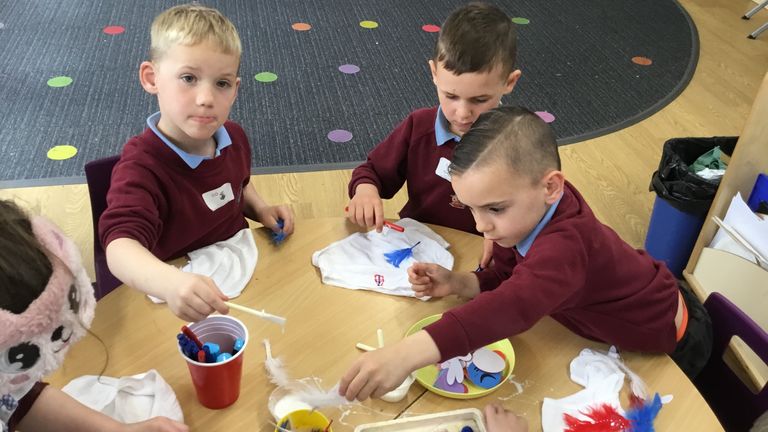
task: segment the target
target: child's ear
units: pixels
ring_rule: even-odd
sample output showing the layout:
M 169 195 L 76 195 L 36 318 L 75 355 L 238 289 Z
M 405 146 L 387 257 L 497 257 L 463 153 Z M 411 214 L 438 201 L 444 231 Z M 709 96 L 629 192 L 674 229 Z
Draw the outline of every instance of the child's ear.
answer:
M 431 75 L 434 83 L 436 84 L 436 63 L 433 61 L 435 60 L 430 59 L 428 62 L 430 69 Z
M 509 93 L 513 90 L 521 76 L 522 72 L 518 69 L 510 73 L 505 82 L 505 94 Z
M 238 92 L 241 82 L 241 78 L 239 77 L 237 77 L 234 84 L 235 90 L 233 100 L 234 103 L 234 99 L 235 101 L 239 93 L 239 90 Z
M 156 67 L 151 61 L 145 61 L 141 63 L 139 70 L 139 74 L 140 82 L 142 86 L 148 93 L 153 94 L 157 94 L 158 90 L 156 84 Z
M 552 205 L 562 196 L 564 188 L 564 176 L 562 172 L 558 170 L 554 170 L 547 173 L 542 180 L 545 191 L 545 200 L 548 205 Z

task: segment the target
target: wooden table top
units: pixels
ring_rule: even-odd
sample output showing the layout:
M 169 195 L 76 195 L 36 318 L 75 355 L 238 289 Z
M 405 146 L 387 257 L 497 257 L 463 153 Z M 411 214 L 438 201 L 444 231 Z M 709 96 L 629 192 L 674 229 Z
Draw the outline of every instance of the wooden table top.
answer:
M 197 401 L 185 362 L 177 351 L 176 336 L 183 323 L 164 306 L 154 304 L 138 291 L 122 286 L 99 301 L 91 330 L 103 343 L 90 334 L 72 348 L 62 367 L 47 379 L 58 387 L 81 375 L 97 375 L 105 366 L 105 376 L 128 376 L 156 369 L 175 391 L 191 430 L 274 430 L 274 421 L 267 407 L 269 396 L 275 388 L 265 374 L 263 339 L 270 339 L 274 356 L 282 358 L 292 379 L 316 377 L 324 388 L 333 387 L 359 353 L 355 346 L 357 342 L 376 345 L 376 328 L 383 328 L 386 343 L 399 339 L 413 323 L 427 316 L 441 312 L 461 302 L 454 298 L 424 301 L 322 285 L 319 272 L 311 263 L 312 253 L 359 230 L 340 217 L 298 221 L 294 234 L 280 246 L 273 246 L 265 229 L 256 229 L 254 235 L 259 252 L 258 262 L 251 283 L 234 302 L 286 317 L 287 323 L 284 332 L 276 325 L 235 310 L 229 312 L 245 323 L 251 336 L 245 354 L 240 396 L 236 404 L 221 410 L 208 410 Z M 434 394 L 415 383 L 407 397 L 398 403 L 371 400 L 336 409 L 321 410 L 333 421 L 334 431 L 353 430 L 355 425 L 393 419 L 404 413 L 411 415 L 436 412 L 496 402 L 527 416 L 532 430 L 540 430 L 541 403 L 544 397 L 561 398 L 581 390 L 568 376 L 568 363 L 584 348 L 607 349 L 605 345 L 578 337 L 550 318 L 545 318 L 527 332 L 510 338 L 516 354 L 513 380 L 522 385 L 522 393 L 514 383 L 507 382 L 490 395 L 474 400 L 451 400 Z M 663 408 L 656 422 L 657 430 L 722 431 L 715 416 L 687 378 L 667 356 L 625 353 L 623 357 L 629 367 L 644 379 L 652 391 L 674 395 L 674 401 Z M 449 242 L 455 259 L 454 270 L 474 271 L 481 251 L 482 238 L 436 225 L 435 230 Z

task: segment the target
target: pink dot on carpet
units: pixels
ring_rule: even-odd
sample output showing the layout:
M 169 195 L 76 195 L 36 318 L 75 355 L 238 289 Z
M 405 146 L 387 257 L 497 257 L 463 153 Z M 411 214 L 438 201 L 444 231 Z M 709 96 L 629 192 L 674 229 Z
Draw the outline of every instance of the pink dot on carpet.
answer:
M 361 70 L 360 69 L 357 65 L 350 64 L 346 64 L 339 66 L 338 70 L 346 74 L 353 74 L 357 73 Z
M 108 26 L 104 27 L 103 32 L 106 34 L 111 35 L 115 35 L 123 33 L 126 29 L 122 26 L 116 25 L 110 25 L 112 26 Z
M 338 129 L 329 132 L 327 136 L 330 141 L 342 143 L 343 142 L 347 142 L 351 140 L 353 136 L 352 133 L 346 130 Z
M 435 33 L 440 31 L 440 27 L 436 25 L 431 24 L 427 24 L 422 26 L 422 30 L 429 33 Z
M 546 111 L 536 111 L 535 114 L 536 114 L 543 120 L 547 123 L 551 123 L 555 120 L 555 116 L 552 114 Z

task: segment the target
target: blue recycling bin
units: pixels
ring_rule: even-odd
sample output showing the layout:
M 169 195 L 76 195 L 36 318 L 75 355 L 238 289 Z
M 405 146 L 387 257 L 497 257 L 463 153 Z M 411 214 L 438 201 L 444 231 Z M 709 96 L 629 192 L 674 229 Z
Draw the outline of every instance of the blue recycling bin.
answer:
M 732 154 L 737 142 L 737 137 L 717 137 L 697 138 L 675 138 L 667 140 L 664 144 L 658 170 L 653 174 L 649 191 L 657 192 L 645 242 L 645 248 L 651 256 L 664 262 L 676 277 L 681 277 L 702 226 L 719 184 L 719 180 L 710 180 L 702 178 L 689 170 L 689 166 L 699 157 L 717 146 L 727 155 Z
M 671 205 L 664 199 L 657 196 L 655 200 L 647 234 L 645 242 L 645 248 L 649 254 L 658 260 L 664 261 L 673 274 L 678 278 L 682 278 L 682 272 L 687 264 L 689 258 L 704 222 L 705 217 L 700 215 L 679 210 Z

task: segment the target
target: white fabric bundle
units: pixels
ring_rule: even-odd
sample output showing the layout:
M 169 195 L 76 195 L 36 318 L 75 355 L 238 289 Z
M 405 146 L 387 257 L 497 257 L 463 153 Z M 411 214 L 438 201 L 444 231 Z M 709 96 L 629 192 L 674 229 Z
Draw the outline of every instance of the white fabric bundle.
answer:
M 620 414 L 624 413 L 620 403 L 619 394 L 624 382 L 626 372 L 630 377 L 632 392 L 645 399 L 648 393 L 644 382 L 633 372 L 623 364 L 615 347 L 611 347 L 607 354 L 600 353 L 589 349 L 583 349 L 580 353 L 570 364 L 570 376 L 573 381 L 586 388 L 574 394 L 561 399 L 544 398 L 542 409 L 542 431 L 547 432 L 559 432 L 565 430 L 564 413 L 583 420 L 587 419 L 584 414 L 592 407 L 608 404 L 615 408 Z
M 180 270 L 209 277 L 214 281 L 221 291 L 231 299 L 239 296 L 250 280 L 256 267 L 258 253 L 252 232 L 249 228 L 245 228 L 230 238 L 188 253 L 190 261 Z M 149 296 L 156 303 L 163 303 L 162 299 Z
M 381 234 L 374 231 L 353 234 L 313 254 L 311 263 L 320 269 L 323 283 L 345 288 L 370 290 L 392 295 L 415 297 L 407 276 L 407 269 L 416 261 L 438 264 L 450 270 L 453 266 L 454 257 L 446 250 L 450 245 L 440 236 L 425 225 L 406 217 L 396 223 L 406 229 L 402 233 L 385 227 Z M 422 242 L 413 249 L 413 256 L 405 260 L 397 268 L 388 262 L 383 254 L 412 247 L 418 242 Z
M 173 389 L 167 384 L 156 370 L 153 369 L 145 373 L 121 378 L 89 376 L 82 376 L 71 381 L 62 390 L 80 402 L 92 409 L 99 411 L 120 422 L 127 423 L 134 423 L 144 421 L 157 416 L 164 416 L 183 423 L 183 414 Z

